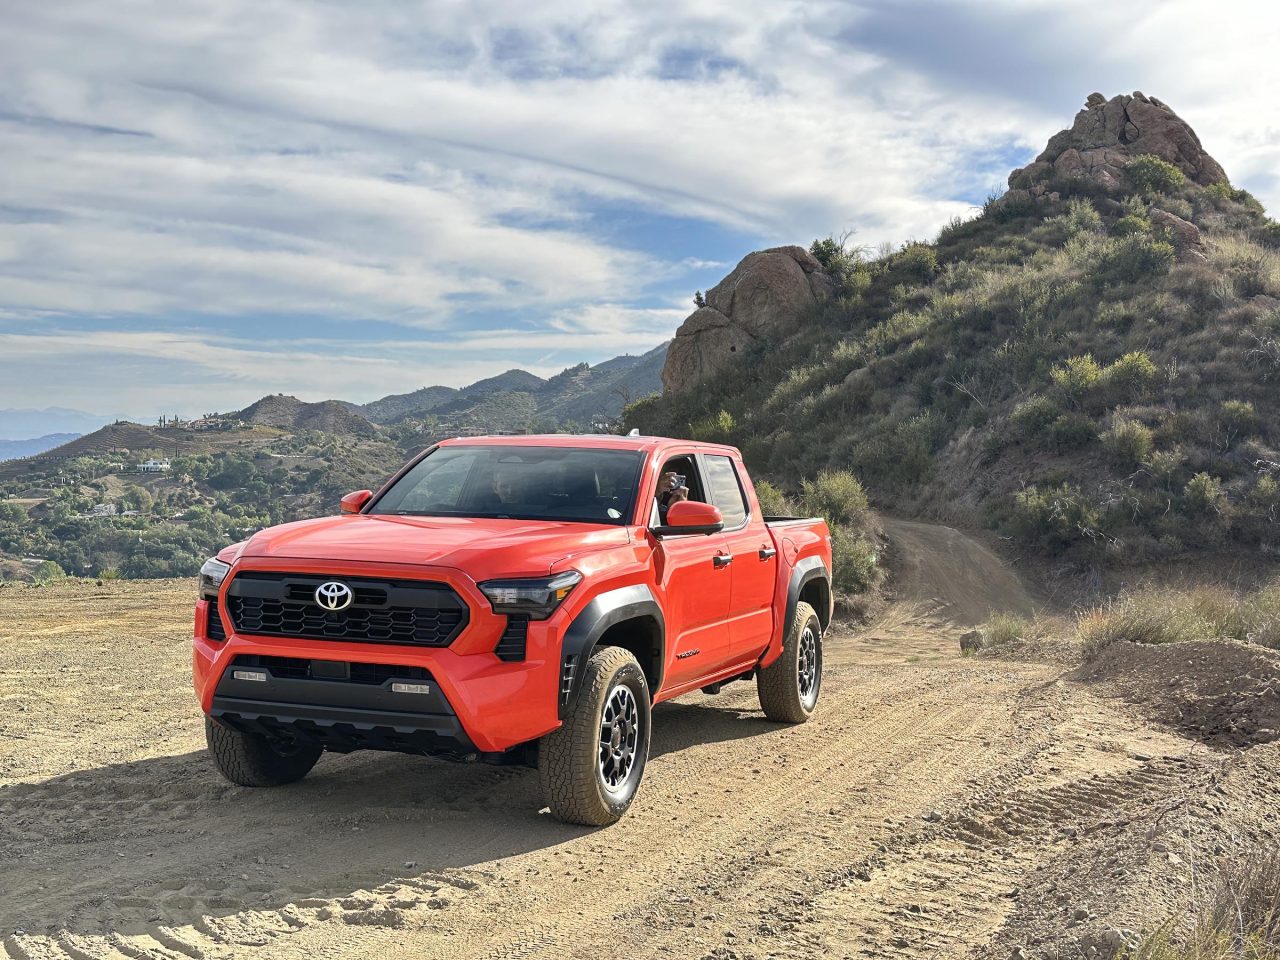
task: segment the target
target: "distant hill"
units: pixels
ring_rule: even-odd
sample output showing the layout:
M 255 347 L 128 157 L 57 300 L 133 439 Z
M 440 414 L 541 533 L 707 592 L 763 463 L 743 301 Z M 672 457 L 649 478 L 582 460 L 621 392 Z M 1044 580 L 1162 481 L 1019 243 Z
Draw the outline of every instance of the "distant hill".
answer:
M 377 431 L 367 419 L 340 402 L 332 400 L 308 403 L 291 396 L 277 394 L 264 397 L 243 410 L 225 415 L 227 419 L 291 430 L 312 430 L 357 437 L 372 437 Z
M 457 396 L 459 392 L 456 388 L 441 386 L 428 386 L 409 393 L 390 395 L 364 405 L 343 402 L 352 411 L 375 423 L 390 423 L 412 412 L 427 412 Z
M 660 376 L 667 348 L 666 343 L 642 355 L 622 355 L 593 366 L 584 363 L 568 368 L 547 380 L 522 369 L 513 369 L 458 389 L 431 385 L 409 393 L 391 395 L 364 405 L 344 404 L 351 411 L 377 424 L 393 424 L 435 416 L 443 432 L 471 429 L 489 431 L 537 429 L 552 430 L 569 425 L 585 429 L 619 416 L 625 403 L 640 399 L 661 390 Z
M 8 440 L 0 439 L 0 462 L 13 459 L 33 456 L 67 443 L 78 438 L 81 434 L 73 433 L 55 433 L 36 438 L 21 440 Z

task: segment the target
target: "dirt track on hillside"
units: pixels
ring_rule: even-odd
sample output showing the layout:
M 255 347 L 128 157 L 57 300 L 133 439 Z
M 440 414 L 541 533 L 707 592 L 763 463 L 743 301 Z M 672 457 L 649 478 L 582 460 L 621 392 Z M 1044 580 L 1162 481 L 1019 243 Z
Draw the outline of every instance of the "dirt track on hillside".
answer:
M 1206 783 L 1225 777 L 1225 757 L 1146 722 L 1047 665 L 958 658 L 957 637 L 993 609 L 1031 610 L 1033 600 L 993 552 L 948 528 L 890 520 L 888 529 L 901 570 L 896 602 L 876 625 L 831 634 L 820 714 L 801 728 L 765 722 L 750 684 L 733 684 L 717 697 L 694 695 L 656 710 L 652 757 L 639 800 L 621 824 L 602 830 L 568 827 L 543 814 L 533 771 L 374 754 L 325 757 L 306 781 L 270 792 L 231 787 L 212 772 L 188 682 L 190 584 L 168 582 L 0 591 L 0 958 L 477 958 L 684 958 L 1009 956 L 1010 944 L 1096 938 L 1106 923 L 1139 924 L 1180 902 L 1184 870 L 1151 848 Z M 1106 915 L 1070 921 L 1081 900 Z

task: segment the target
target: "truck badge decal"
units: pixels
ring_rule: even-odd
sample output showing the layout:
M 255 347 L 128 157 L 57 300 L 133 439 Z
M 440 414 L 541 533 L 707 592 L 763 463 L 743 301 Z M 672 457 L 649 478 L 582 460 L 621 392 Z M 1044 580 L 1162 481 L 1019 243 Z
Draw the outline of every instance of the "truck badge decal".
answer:
M 343 583 L 335 581 L 330 581 L 321 584 L 315 591 L 315 601 L 317 605 L 329 612 L 337 612 L 345 609 L 351 605 L 354 599 L 354 594 L 350 587 Z

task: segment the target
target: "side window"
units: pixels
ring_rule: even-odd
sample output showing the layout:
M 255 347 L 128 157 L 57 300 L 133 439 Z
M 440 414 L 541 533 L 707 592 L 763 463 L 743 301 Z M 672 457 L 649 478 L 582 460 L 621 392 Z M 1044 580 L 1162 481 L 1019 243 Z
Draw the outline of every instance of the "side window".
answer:
M 688 500 L 698 502 L 711 502 L 709 498 L 695 459 L 690 456 L 678 456 L 667 460 L 659 473 L 659 477 L 672 473 L 685 478 L 685 483 L 688 489 Z M 665 521 L 665 508 L 668 503 L 667 490 L 659 489 L 656 494 L 653 507 L 652 522 L 656 524 Z
M 732 529 L 742 525 L 746 522 L 748 514 L 747 503 L 736 473 L 733 462 L 729 457 L 709 455 L 705 457 L 708 487 L 711 494 L 711 502 L 720 509 L 723 515 L 725 529 Z

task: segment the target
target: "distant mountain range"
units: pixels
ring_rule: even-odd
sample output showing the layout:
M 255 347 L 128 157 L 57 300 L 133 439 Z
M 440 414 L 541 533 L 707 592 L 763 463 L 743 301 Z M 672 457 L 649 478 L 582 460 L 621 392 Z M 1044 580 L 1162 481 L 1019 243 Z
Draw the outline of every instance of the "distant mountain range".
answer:
M 0 462 L 13 459 L 35 456 L 70 442 L 78 438 L 81 434 L 75 433 L 56 433 L 30 439 L 0 439 Z
M 56 434 L 82 434 L 91 432 L 119 418 L 114 416 L 90 414 L 83 411 L 59 407 L 51 407 L 43 409 L 0 409 L 0 441 L 5 440 L 33 442 L 32 438 L 41 438 Z
M 572 423 L 587 429 L 594 421 L 606 420 L 619 416 L 625 403 L 661 391 L 660 373 L 666 357 L 666 343 L 642 355 L 622 355 L 593 366 L 581 363 L 546 380 L 522 369 L 513 369 L 458 389 L 441 386 L 426 386 L 410 393 L 388 396 L 364 405 L 348 404 L 349 409 L 374 423 L 391 424 L 411 418 L 435 417 L 442 426 L 472 427 L 479 429 L 520 429 L 540 423 L 550 429 Z

